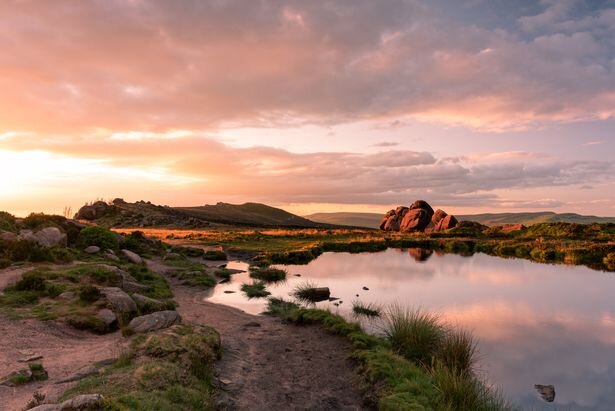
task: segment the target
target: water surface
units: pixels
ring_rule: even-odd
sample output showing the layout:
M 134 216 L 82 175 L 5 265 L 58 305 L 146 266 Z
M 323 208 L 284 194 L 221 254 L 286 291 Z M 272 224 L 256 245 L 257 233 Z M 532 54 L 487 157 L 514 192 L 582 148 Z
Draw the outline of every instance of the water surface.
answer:
M 450 254 L 430 255 L 415 249 L 407 250 L 390 249 L 379 253 L 350 254 L 346 253 L 326 253 L 306 266 L 285 266 L 290 274 L 286 283 L 268 286 L 273 295 L 286 298 L 296 285 L 308 280 L 330 288 L 333 296 L 340 298 L 341 304 L 336 307 L 333 302 L 323 302 L 318 305 L 351 317 L 352 301 L 357 300 L 382 304 L 397 302 L 438 313 L 448 322 L 471 330 L 479 340 L 481 370 L 489 381 L 496 383 L 513 402 L 524 409 L 547 410 L 615 410 L 615 275 L 579 266 L 550 265 L 515 259 L 505 259 L 479 254 L 469 257 Z M 230 295 L 223 291 L 238 291 L 241 283 L 251 281 L 247 273 L 234 275 L 231 283 L 217 286 L 209 300 L 230 305 L 255 314 L 263 312 L 265 300 L 247 300 L 240 291 Z M 545 403 L 534 390 L 534 384 L 553 384 L 556 391 L 555 403 Z M 243 263 L 230 263 L 230 268 L 248 268 Z

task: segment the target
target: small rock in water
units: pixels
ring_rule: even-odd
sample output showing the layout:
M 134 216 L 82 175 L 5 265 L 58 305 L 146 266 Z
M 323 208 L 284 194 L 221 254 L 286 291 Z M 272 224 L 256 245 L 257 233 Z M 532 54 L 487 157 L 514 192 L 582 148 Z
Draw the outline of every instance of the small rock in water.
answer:
M 370 290 L 369 289 L 368 287 L 364 286 L 361 288 L 366 291 Z
M 295 277 L 301 277 L 301 274 L 294 274 Z
M 356 297 L 359 297 L 359 294 L 356 294 Z
M 336 297 L 335 297 L 330 297 L 329 300 L 330 302 L 335 301 L 340 299 Z
M 553 385 L 545 385 L 537 384 L 536 383 L 535 388 L 542 398 L 544 400 L 547 402 L 553 402 L 555 398 L 555 389 Z
M 236 291 L 228 290 L 224 291 L 225 294 L 229 294 L 236 293 Z
M 343 302 L 344 301 L 339 301 L 339 304 L 342 304 Z

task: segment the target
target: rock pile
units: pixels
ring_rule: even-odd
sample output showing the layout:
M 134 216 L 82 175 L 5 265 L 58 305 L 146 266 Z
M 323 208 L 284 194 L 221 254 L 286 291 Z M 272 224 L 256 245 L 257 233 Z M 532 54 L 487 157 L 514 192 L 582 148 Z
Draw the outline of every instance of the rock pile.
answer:
M 435 211 L 425 200 L 417 200 L 409 207 L 401 206 L 386 213 L 380 225 L 380 229 L 386 231 L 415 232 L 430 232 L 447 230 L 456 227 L 459 223 L 453 215 L 449 215 L 444 211 L 439 209 Z

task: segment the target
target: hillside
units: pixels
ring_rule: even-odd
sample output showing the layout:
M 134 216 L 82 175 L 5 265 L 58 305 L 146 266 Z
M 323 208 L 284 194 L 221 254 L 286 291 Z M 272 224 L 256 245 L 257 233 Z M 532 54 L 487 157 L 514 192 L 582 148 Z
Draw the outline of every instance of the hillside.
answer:
M 465 215 L 455 215 L 459 221 L 465 220 L 476 221 L 485 225 L 519 224 L 530 225 L 540 223 L 549 223 L 562 222 L 583 224 L 598 223 L 615 223 L 615 217 L 608 217 L 586 216 L 573 213 L 535 212 L 530 213 L 496 213 Z M 330 224 L 354 226 L 372 228 L 378 228 L 382 219 L 384 214 L 372 213 L 363 213 L 342 212 L 338 213 L 320 213 L 304 216 L 312 221 Z
M 110 227 L 158 227 L 181 228 L 200 228 L 219 225 L 235 225 L 261 227 L 300 227 L 305 228 L 328 227 L 326 224 L 316 223 L 274 207 L 256 203 L 248 203 L 237 205 L 222 203 L 192 207 L 174 207 L 155 205 L 150 202 L 138 201 L 134 203 L 128 203 L 121 199 L 116 199 L 109 203 L 99 201 L 83 206 L 76 215 L 76 219 L 91 221 Z
M 313 227 L 322 226 L 322 224 L 318 224 L 305 218 L 292 214 L 281 209 L 258 203 L 247 203 L 239 205 L 224 203 L 218 203 L 215 205 L 207 205 L 195 207 L 178 207 L 174 209 L 196 218 L 207 221 L 224 224 L 256 225 L 263 226 Z

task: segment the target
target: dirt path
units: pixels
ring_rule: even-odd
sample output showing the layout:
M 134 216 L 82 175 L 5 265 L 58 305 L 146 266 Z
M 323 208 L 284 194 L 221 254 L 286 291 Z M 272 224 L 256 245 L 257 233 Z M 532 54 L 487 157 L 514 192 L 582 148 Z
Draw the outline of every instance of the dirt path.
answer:
M 121 336 L 119 332 L 102 336 L 97 336 L 90 333 L 77 331 L 67 326 L 51 321 L 43 322 L 36 320 L 11 320 L 0 314 L 0 375 L 4 375 L 27 367 L 27 363 L 19 362 L 30 357 L 43 357 L 35 361 L 43 364 L 49 375 L 48 380 L 19 387 L 12 387 L 0 386 L 0 410 L 21 410 L 28 403 L 35 391 L 46 394 L 48 399 L 54 399 L 69 387 L 71 383 L 57 383 L 60 381 L 84 371 L 95 363 L 117 357 L 121 351 Z
M 79 331 L 60 323 L 52 321 L 44 322 L 32 319 L 13 320 L 0 313 L 0 378 L 12 372 L 27 368 L 26 359 L 40 357 L 32 362 L 41 362 L 50 375 L 48 380 L 19 387 L 9 387 L 0 385 L 0 411 L 22 410 L 36 391 L 43 393 L 51 400 L 62 394 L 72 383 L 59 383 L 59 382 L 89 369 L 97 362 L 116 358 L 121 352 L 123 345 L 121 334 L 118 332 L 101 336 Z M 31 270 L 33 266 L 25 266 L 0 270 L 0 291 L 10 284 L 18 281 L 23 273 Z
M 224 352 L 217 370 L 224 394 L 221 402 L 227 410 L 361 410 L 368 409 L 363 405 L 360 392 L 355 385 L 355 377 L 349 360 L 350 346 L 345 340 L 331 335 L 316 327 L 286 325 L 274 318 L 250 315 L 234 308 L 204 301 L 205 292 L 179 285 L 169 277 L 179 306 L 178 310 L 185 320 L 213 326 L 221 333 Z M 164 274 L 167 269 L 160 261 L 149 261 L 150 268 Z

